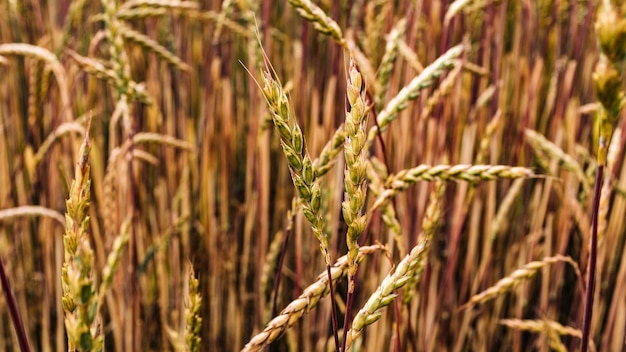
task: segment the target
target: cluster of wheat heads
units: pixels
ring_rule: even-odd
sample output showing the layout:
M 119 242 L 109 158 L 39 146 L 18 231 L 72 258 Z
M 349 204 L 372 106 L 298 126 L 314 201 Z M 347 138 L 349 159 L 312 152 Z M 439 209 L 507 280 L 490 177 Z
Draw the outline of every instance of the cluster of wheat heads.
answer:
M 389 206 L 393 198 L 419 180 L 464 181 L 476 184 L 483 181 L 534 177 L 532 169 L 502 165 L 422 165 L 390 175 L 386 166 L 373 167 L 369 149 L 378 133 L 383 132 L 411 100 L 419 96 L 421 91 L 431 86 L 447 69 L 463 66 L 461 56 L 468 47 L 460 45 L 451 49 L 427 67 L 386 104 L 376 107 L 376 102 L 368 98 L 366 81 L 349 51 L 345 51 L 348 57 L 345 124 L 334 135 L 344 135 L 343 145 L 345 161 L 344 180 L 345 194 L 341 212 L 348 229 L 345 235 L 347 244 L 346 267 L 340 274 L 348 277 L 347 301 L 345 307 L 343 337 L 339 343 L 336 322 L 333 328 L 335 351 L 351 350 L 354 345 L 360 345 L 359 339 L 365 326 L 375 323 L 382 315 L 382 308 L 393 303 L 398 294 L 394 292 L 408 283 L 415 286 L 427 264 L 432 239 L 437 236 L 436 224 L 441 216 L 440 198 L 445 187 L 438 186 L 424 220 L 424 233 L 417 244 L 380 284 L 375 292 L 352 320 L 351 312 L 356 287 L 357 259 L 364 253 L 359 251 L 358 237 L 367 231 L 368 224 L 378 207 Z M 262 72 L 262 91 L 269 108 L 271 117 L 281 144 L 305 218 L 310 221 L 328 268 L 330 264 L 329 239 L 324 232 L 324 209 L 320 208 L 321 184 L 308 152 L 301 128 L 292 116 L 293 107 L 289 104 L 289 98 L 273 70 L 268 69 L 267 58 L 265 68 Z M 316 282 L 267 324 L 263 332 L 252 337 L 243 350 L 256 351 L 278 339 L 320 300 L 320 292 L 327 292 L 329 286 L 332 300 L 334 274 L 329 268 L 325 278 L 323 273 Z M 336 23 L 314 4 L 306 1 L 292 1 L 291 3 L 305 19 L 312 21 L 319 31 L 330 36 L 345 49 L 345 42 Z M 384 87 L 394 53 L 386 53 L 387 60 L 381 85 Z M 368 181 L 377 197 L 370 207 L 366 206 Z M 371 114 L 370 109 L 380 109 L 375 113 L 376 123 L 368 130 L 367 116 Z M 393 225 L 393 206 L 386 210 L 385 222 Z M 481 295 L 497 295 L 506 292 L 496 287 Z M 326 144 L 338 148 L 342 146 L 334 138 Z M 513 284 L 533 274 L 512 278 Z M 387 45 L 387 51 L 397 51 L 397 45 Z M 397 33 L 389 41 L 398 41 Z M 472 304 L 481 298 L 474 298 L 467 304 Z M 330 304 L 331 310 L 336 310 L 335 304 Z
M 90 2 L 82 0 L 72 2 L 66 13 L 62 34 L 53 28 L 52 39 L 42 41 L 37 45 L 11 41 L 20 38 L 31 24 L 23 21 L 21 10 L 33 10 L 27 3 L 3 4 L 3 20 L 12 30 L 2 32 L 3 40 L 0 50 L 3 65 L 28 69 L 27 118 L 18 125 L 16 131 L 28 126 L 26 137 L 20 131 L 12 138 L 4 127 L 9 115 L 3 108 L 2 136 L 3 153 L 17 140 L 26 143 L 23 162 L 7 170 L 25 176 L 18 187 L 6 187 L 19 194 L 17 204 L 41 202 L 49 206 L 22 205 L 1 210 L 3 223 L 24 217 L 42 217 L 42 221 L 34 223 L 42 234 L 47 227 L 50 236 L 40 238 L 43 249 L 25 248 L 37 259 L 41 250 L 45 276 L 42 305 L 19 302 L 26 328 L 16 326 L 23 350 L 22 335 L 29 338 L 36 350 L 72 350 L 89 351 L 134 349 L 154 343 L 153 339 L 141 340 L 139 329 L 145 299 L 140 296 L 140 286 L 145 286 L 144 268 L 158 249 L 168 245 L 167 241 L 187 223 L 188 215 L 179 208 L 171 222 L 159 224 L 163 238 L 145 237 L 147 214 L 138 214 L 138 198 L 148 184 L 140 183 L 141 174 L 147 174 L 145 165 L 159 165 L 162 161 L 156 146 L 191 152 L 195 149 L 191 143 L 154 129 L 138 121 L 136 110 L 149 108 L 155 101 L 144 82 L 140 82 L 132 55 L 138 50 L 180 71 L 190 72 L 190 67 L 164 45 L 131 27 L 136 19 L 184 13 L 192 17 L 215 17 L 200 10 L 198 3 L 183 1 L 133 1 L 119 5 L 117 1 Z M 182 350 L 199 350 L 202 302 L 198 282 L 191 268 L 186 291 L 172 305 L 185 310 L 186 320 L 178 320 L 179 314 L 163 315 L 163 331 L 173 331 L 171 344 Z M 45 218 L 57 220 L 64 228 L 64 235 L 60 238 Z M 65 218 L 52 208 L 62 198 L 69 192 L 65 205 Z M 40 193 L 41 185 L 56 184 L 57 191 Z M 180 280 L 158 289 L 167 291 L 184 283 Z M 182 277 L 184 270 L 174 268 L 170 277 Z M 45 172 L 49 168 L 62 170 L 59 174 Z M 59 4 L 50 4 L 47 10 L 54 11 Z M 170 345 L 165 336 L 159 344 Z M 76 133 L 84 138 L 82 144 L 75 137 Z M 88 76 L 103 80 L 102 85 Z M 34 270 L 30 264 L 24 270 Z M 9 348 L 3 338 L 3 348 Z M 32 316 L 32 311 L 43 312 Z
M 22 315 L 23 333 L 35 351 L 67 350 L 67 345 L 122 350 L 255 350 L 272 343 L 271 350 L 331 350 L 343 344 L 350 350 L 571 350 L 579 346 L 587 330 L 591 348 L 622 351 L 626 324 L 624 237 L 626 203 L 623 124 L 614 112 L 621 107 L 622 6 L 620 1 L 425 1 L 82 0 L 0 1 L 0 255 L 14 294 L 14 304 L 0 300 L 0 319 L 8 322 L 13 306 Z M 596 283 L 589 329 L 583 329 L 583 305 L 589 272 L 592 223 L 597 223 Z M 89 191 L 68 202 L 81 144 L 89 134 Z M 16 349 L 20 337 L 8 323 L 0 325 L 0 350 Z M 596 218 L 590 216 L 597 168 L 606 164 Z M 258 74 L 264 58 L 257 37 L 274 65 Z M 606 156 L 605 163 L 594 155 L 600 139 Z M 257 88 L 242 62 L 262 88 Z

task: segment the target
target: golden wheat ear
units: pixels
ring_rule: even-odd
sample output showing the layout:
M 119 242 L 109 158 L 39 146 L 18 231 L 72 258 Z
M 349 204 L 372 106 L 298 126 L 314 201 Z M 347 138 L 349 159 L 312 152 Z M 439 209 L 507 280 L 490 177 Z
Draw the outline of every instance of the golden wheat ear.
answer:
M 75 350 L 90 351 L 101 351 L 103 344 L 103 337 L 100 333 L 96 318 L 98 310 L 98 301 L 94 269 L 95 261 L 89 238 L 89 229 L 90 225 L 89 210 L 91 199 L 91 184 L 89 158 L 91 147 L 89 132 L 90 123 L 88 122 L 86 128 L 85 136 L 78 155 L 79 159 L 75 169 L 75 175 L 66 204 L 67 208 L 66 219 L 66 230 L 63 239 L 65 252 L 62 270 L 62 286 L 63 290 L 62 305 L 65 312 L 65 325 L 68 338 L 68 348 L 71 352 Z

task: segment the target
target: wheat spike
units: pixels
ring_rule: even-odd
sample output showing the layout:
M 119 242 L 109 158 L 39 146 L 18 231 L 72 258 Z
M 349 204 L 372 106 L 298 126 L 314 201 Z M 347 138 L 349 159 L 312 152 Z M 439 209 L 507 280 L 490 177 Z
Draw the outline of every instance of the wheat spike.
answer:
M 329 293 L 327 272 L 325 271 L 320 274 L 315 282 L 306 288 L 300 296 L 281 311 L 279 315 L 270 321 L 266 326 L 264 331 L 254 336 L 250 340 L 241 351 L 246 352 L 261 351 L 263 348 L 283 335 L 285 331 L 295 324 L 303 315 L 307 313 L 315 307 L 322 297 Z M 341 278 L 346 276 L 348 268 L 348 261 L 347 256 L 341 256 L 331 268 L 331 276 L 335 286 Z M 362 261 L 365 256 L 377 251 L 385 249 L 382 245 L 374 245 L 372 246 L 363 246 L 359 248 L 359 253 L 357 257 L 357 262 Z
M 406 19 L 399 20 L 388 35 L 385 51 L 380 64 L 377 77 L 376 86 L 376 109 L 379 110 L 382 108 L 388 85 L 398 52 L 398 46 L 400 41 L 406 30 Z
M 346 169 L 344 173 L 345 200 L 342 204 L 343 217 L 348 227 L 346 238 L 349 266 L 348 274 L 349 278 L 349 292 L 354 292 L 354 277 L 357 271 L 356 258 L 358 254 L 358 239 L 365 229 L 366 223 L 366 218 L 362 211 L 365 201 L 367 186 L 366 178 L 367 168 L 366 156 L 367 152 L 364 148 L 366 140 L 365 130 L 367 123 L 367 114 L 365 96 L 365 88 L 362 75 L 358 70 L 353 60 L 350 60 L 349 75 L 347 90 L 348 111 L 346 112 L 344 153 L 346 162 Z
M 8 221 L 14 218 L 21 217 L 28 217 L 41 216 L 48 217 L 55 220 L 60 224 L 64 226 L 65 224 L 65 219 L 62 214 L 52 209 L 47 208 L 40 206 L 21 206 L 5 209 L 0 209 L 0 222 L 4 221 Z
M 321 152 L 319 157 L 313 161 L 313 166 L 315 173 L 316 177 L 321 177 L 327 173 L 333 166 L 337 156 L 338 156 L 345 139 L 345 134 L 344 129 L 342 124 L 335 132 L 333 136 L 329 142 L 325 145 Z
M 65 251 L 64 262 L 62 268 L 62 287 L 63 291 L 62 304 L 65 314 L 65 323 L 68 340 L 68 350 L 73 351 L 77 349 L 84 351 L 101 351 L 103 343 L 103 337 L 98 334 L 95 321 L 98 304 L 94 275 L 94 255 L 89 240 L 88 232 L 89 224 L 90 186 L 91 182 L 90 177 L 89 155 L 91 147 L 88 133 L 85 137 L 79 153 L 80 158 L 75 171 L 75 178 L 70 189 L 70 194 L 67 201 L 66 230 L 63 239 Z
M 379 286 L 374 294 L 372 294 L 366 303 L 356 315 L 347 334 L 346 351 L 352 346 L 362 333 L 365 326 L 370 325 L 377 321 L 382 315 L 381 309 L 392 303 L 397 295 L 394 291 L 408 284 L 415 285 L 419 280 L 426 265 L 434 230 L 434 224 L 441 218 L 441 206 L 440 197 L 445 189 L 443 184 L 439 184 L 436 192 L 433 193 L 425 216 L 427 220 L 425 221 L 423 231 L 419 239 L 417 244 L 405 258 L 400 262 L 392 274 L 388 274 Z
M 185 330 L 186 351 L 193 352 L 199 352 L 201 349 L 201 329 L 202 321 L 201 314 L 202 298 L 199 292 L 199 281 L 195 276 L 192 264 L 188 261 L 188 287 L 186 292 L 188 303 L 185 308 L 186 323 Z
M 179 69 L 185 71 L 191 71 L 191 67 L 184 62 L 177 56 L 169 51 L 164 47 L 154 40 L 145 35 L 134 30 L 120 23 L 120 30 L 124 39 L 130 42 L 133 42 L 155 53 L 160 58 L 168 62 Z
M 461 164 L 457 165 L 420 165 L 411 169 L 407 169 L 389 177 L 387 183 L 386 190 L 381 193 L 376 200 L 373 206 L 374 209 L 380 206 L 385 202 L 394 197 L 399 193 L 419 181 L 433 181 L 433 180 L 477 182 L 483 180 L 527 178 L 533 177 L 535 175 L 531 169 L 523 167 L 516 167 L 504 165 L 478 165 Z
M 535 131 L 526 128 L 525 133 L 526 139 L 537 154 L 542 153 L 558 160 L 559 164 L 563 166 L 564 169 L 574 172 L 582 184 L 586 194 L 589 193 L 590 186 L 580 164 L 572 157 L 555 144 L 551 142 Z
M 262 90 L 271 113 L 274 125 L 280 137 L 282 150 L 288 162 L 293 183 L 302 202 L 303 214 L 312 226 L 313 233 L 320 243 L 320 249 L 327 265 L 331 265 L 331 259 L 329 249 L 328 235 L 325 229 L 325 219 L 320 212 L 321 198 L 321 191 L 317 180 L 316 171 L 313 167 L 313 163 L 305 146 L 304 138 L 301 130 L 297 123 L 293 123 L 289 110 L 289 102 L 286 94 L 280 83 L 274 79 L 267 69 L 263 74 L 264 86 Z
M 544 333 L 548 329 L 554 332 L 560 336 L 570 336 L 578 338 L 582 338 L 582 333 L 579 329 L 575 329 L 571 327 L 562 325 L 556 321 L 548 319 L 539 320 L 519 319 L 501 319 L 499 323 L 510 328 L 515 329 L 540 333 Z M 591 350 L 596 351 L 592 341 L 590 341 L 592 343 Z
M 496 284 L 482 292 L 471 297 L 469 301 L 461 307 L 461 310 L 479 303 L 484 303 L 513 289 L 524 281 L 533 277 L 537 271 L 548 265 L 562 262 L 566 262 L 573 266 L 577 271 L 578 269 L 577 264 L 569 257 L 558 255 L 551 257 L 546 257 L 539 261 L 533 261 L 516 270 L 508 276 L 499 280 Z M 581 277 L 578 271 L 577 274 Z
M 344 47 L 347 47 L 346 41 L 343 37 L 341 29 L 337 23 L 331 18 L 320 8 L 315 4 L 309 0 L 289 0 L 290 4 L 295 7 L 299 14 L 304 18 L 310 21 L 314 24 L 315 29 L 324 34 L 331 36 L 336 42 Z
M 457 59 L 465 50 L 464 46 L 461 44 L 450 49 L 427 67 L 396 95 L 387 104 L 378 114 L 377 119 L 378 127 L 373 126 L 368 133 L 368 142 L 372 142 L 375 137 L 379 127 L 381 132 L 385 131 L 388 125 L 397 117 L 398 113 L 407 107 L 407 102 L 419 96 L 420 91 L 432 85 L 438 77 L 442 75 L 447 69 L 457 65 Z

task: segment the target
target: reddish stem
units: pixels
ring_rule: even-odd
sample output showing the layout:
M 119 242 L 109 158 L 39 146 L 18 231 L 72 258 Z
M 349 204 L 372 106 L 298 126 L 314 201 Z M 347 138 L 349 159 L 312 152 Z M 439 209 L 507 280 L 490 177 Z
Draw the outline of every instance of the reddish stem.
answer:
M 21 320 L 19 312 L 16 301 L 13 295 L 10 285 L 8 277 L 6 274 L 4 266 L 0 259 L 0 279 L 2 287 L 9 310 L 10 316 L 17 335 L 19 345 L 22 352 L 30 352 L 30 348 L 23 324 Z
M 580 348 L 580 352 L 586 352 L 589 344 L 589 338 L 591 327 L 591 321 L 592 317 L 596 274 L 597 252 L 598 222 L 599 205 L 604 169 L 604 165 L 599 165 L 596 174 L 594 188 L 594 193 L 592 213 L 592 230 L 590 248 L 590 253 L 588 271 L 588 278 L 586 292 L 583 323 L 582 336 Z

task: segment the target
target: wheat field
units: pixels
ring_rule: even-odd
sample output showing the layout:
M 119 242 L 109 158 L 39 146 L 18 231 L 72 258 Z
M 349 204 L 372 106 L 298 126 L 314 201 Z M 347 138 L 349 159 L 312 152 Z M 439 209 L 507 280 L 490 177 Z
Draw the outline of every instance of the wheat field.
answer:
M 626 181 L 623 74 L 626 51 L 626 2 L 619 0 L 345 0 L 237 0 L 0 0 L 0 275 L 3 297 L 0 301 L 0 351 L 622 351 L 626 349 Z

